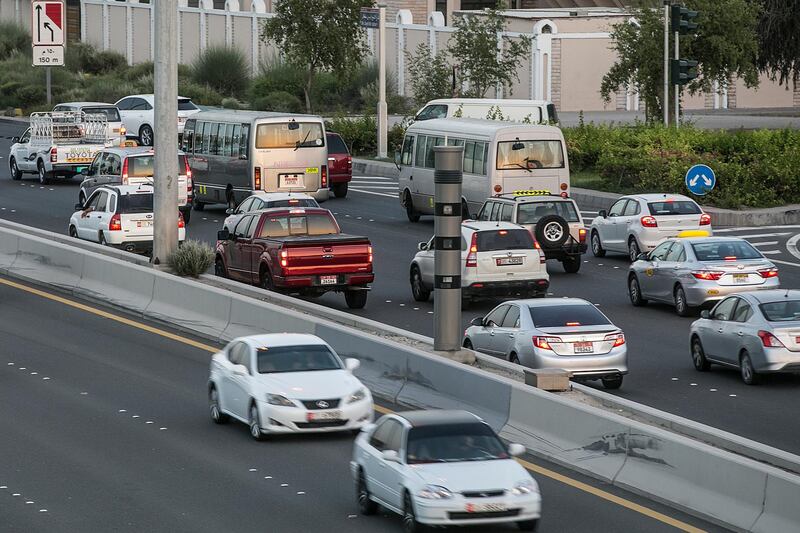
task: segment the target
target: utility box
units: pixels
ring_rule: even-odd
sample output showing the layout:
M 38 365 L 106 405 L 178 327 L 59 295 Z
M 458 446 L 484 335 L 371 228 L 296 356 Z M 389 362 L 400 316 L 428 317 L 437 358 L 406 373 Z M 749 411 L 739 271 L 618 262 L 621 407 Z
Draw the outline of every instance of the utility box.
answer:
M 566 391 L 570 390 L 570 381 L 571 373 L 565 370 L 559 369 L 532 369 L 524 368 L 523 370 L 526 384 L 546 391 Z

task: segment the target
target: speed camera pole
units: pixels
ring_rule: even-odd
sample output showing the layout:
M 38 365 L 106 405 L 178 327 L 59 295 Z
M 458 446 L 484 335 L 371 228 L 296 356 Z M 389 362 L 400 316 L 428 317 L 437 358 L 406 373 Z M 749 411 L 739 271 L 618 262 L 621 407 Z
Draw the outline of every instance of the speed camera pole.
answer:
M 434 146 L 435 160 L 434 181 L 435 185 L 434 260 L 435 266 L 434 289 L 434 350 L 455 352 L 460 350 L 461 330 L 461 269 L 462 173 L 463 147 L 457 146 Z
M 155 14 L 154 101 L 155 124 L 154 147 L 154 232 L 152 262 L 158 264 L 165 262 L 170 253 L 177 249 L 178 237 L 178 212 L 177 93 L 177 6 L 174 2 L 160 0 L 154 3 Z

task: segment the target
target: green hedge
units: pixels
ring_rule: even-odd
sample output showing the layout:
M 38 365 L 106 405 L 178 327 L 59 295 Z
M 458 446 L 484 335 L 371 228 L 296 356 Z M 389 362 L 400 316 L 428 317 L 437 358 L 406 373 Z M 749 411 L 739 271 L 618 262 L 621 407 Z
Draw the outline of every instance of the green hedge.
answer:
M 353 156 L 375 156 L 377 152 L 377 121 L 375 116 L 366 115 L 361 117 L 352 118 L 340 116 L 326 121 L 326 129 L 340 134 L 348 146 Z M 391 159 L 395 151 L 399 151 L 402 145 L 403 138 L 407 124 L 403 121 L 389 128 L 387 140 L 388 155 Z

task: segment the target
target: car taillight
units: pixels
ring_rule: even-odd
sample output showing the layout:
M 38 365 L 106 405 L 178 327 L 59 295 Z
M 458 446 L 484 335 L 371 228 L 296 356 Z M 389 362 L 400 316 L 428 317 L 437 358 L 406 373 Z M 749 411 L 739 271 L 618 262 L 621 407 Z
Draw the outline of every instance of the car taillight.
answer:
M 773 267 L 773 268 L 758 270 L 758 274 L 763 278 L 770 278 L 777 277 L 778 275 L 778 269 Z
M 561 339 L 557 337 L 547 337 L 533 336 L 533 342 L 534 346 L 540 349 L 553 351 L 549 343 L 560 343 Z
M 610 334 L 605 336 L 604 341 L 614 341 L 613 347 L 621 346 L 625 344 L 625 338 L 623 333 L 618 333 L 614 334 Z
M 468 255 L 467 255 L 465 267 L 477 267 L 477 254 L 478 250 L 477 243 L 477 232 L 472 234 L 471 242 Z
M 373 262 L 373 249 L 371 245 L 369 246 L 368 247 L 368 262 L 371 263 Z
M 643 227 L 652 228 L 658 227 L 657 221 L 654 217 L 650 216 L 643 216 L 640 220 L 641 224 Z
M 288 251 L 284 250 L 283 249 L 280 253 L 280 259 L 281 257 L 280 263 L 282 268 L 286 268 L 288 265 Z
M 500 193 L 502 190 L 502 186 L 498 184 L 494 185 L 493 189 L 495 193 Z
M 178 228 L 185 228 L 185 222 L 183 216 L 183 214 L 179 212 L 178 224 Z
M 50 162 L 52 163 L 56 163 L 57 161 L 57 148 L 53 147 L 50 151 Z
M 772 333 L 763 330 L 759 330 L 757 334 L 761 340 L 764 347 L 768 347 L 785 348 L 784 344 L 776 337 Z
M 352 157 L 347 155 L 346 160 L 348 170 L 351 170 L 352 168 Z
M 255 167 L 254 170 L 254 180 L 255 190 L 261 190 L 261 168 L 259 167 Z
M 582 244 L 583 243 L 586 241 L 587 231 L 586 229 L 579 229 L 579 240 Z
M 699 225 L 710 225 L 711 223 L 711 217 L 709 214 L 703 213 L 700 218 L 700 222 Z
M 725 273 L 721 271 L 693 271 L 692 274 L 696 279 L 705 280 L 711 280 L 715 281 L 720 279 Z
M 546 257 L 542 250 L 541 246 L 538 242 L 538 241 L 534 239 L 533 241 L 534 245 L 534 249 L 539 253 L 539 258 L 540 264 L 542 264 L 546 263 Z
M 327 167 L 328 166 L 324 165 L 321 168 L 321 188 L 326 188 L 328 179 L 327 178 Z
M 116 212 L 112 217 L 109 222 L 109 231 L 122 231 L 120 214 Z
M 125 158 L 122 168 L 122 184 L 128 184 L 129 172 L 128 173 L 129 167 L 129 163 L 127 158 Z
M 568 187 L 568 184 L 566 183 L 561 183 L 560 185 L 560 189 L 563 191 L 567 191 Z
M 123 123 L 122 125 L 121 123 L 119 130 L 120 143 L 120 147 L 125 145 L 126 137 L 127 130 Z

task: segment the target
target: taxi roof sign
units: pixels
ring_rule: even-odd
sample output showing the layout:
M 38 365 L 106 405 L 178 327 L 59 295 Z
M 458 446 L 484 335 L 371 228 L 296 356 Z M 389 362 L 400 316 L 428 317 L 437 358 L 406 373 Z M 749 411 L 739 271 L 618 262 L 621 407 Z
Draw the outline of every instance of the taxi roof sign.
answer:
M 545 190 L 519 190 L 511 192 L 515 196 L 549 196 L 553 194 L 549 191 Z
M 685 230 L 678 233 L 677 237 L 680 238 L 703 237 L 709 237 L 710 233 L 705 230 Z

